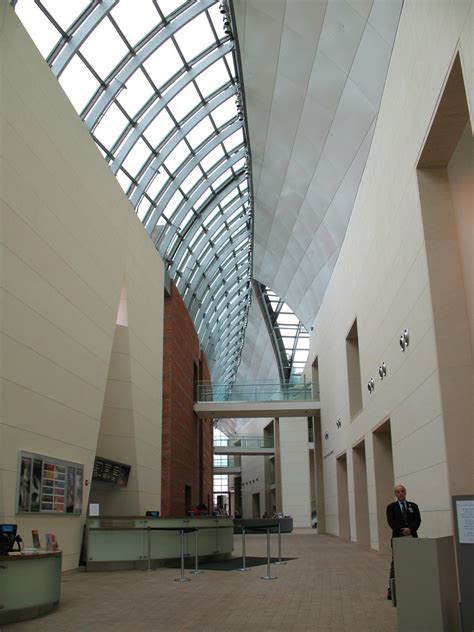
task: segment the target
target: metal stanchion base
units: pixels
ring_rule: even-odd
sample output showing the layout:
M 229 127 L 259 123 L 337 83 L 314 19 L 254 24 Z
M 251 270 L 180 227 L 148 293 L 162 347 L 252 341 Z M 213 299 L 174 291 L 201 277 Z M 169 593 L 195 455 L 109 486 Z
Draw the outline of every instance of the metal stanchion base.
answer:
M 284 565 L 288 563 L 285 561 L 275 561 L 277 562 L 272 562 L 273 564 L 278 565 Z
M 268 580 L 273 580 L 278 578 L 274 576 L 264 576 L 262 577 L 261 578 L 261 579 Z
M 250 571 L 253 569 L 249 568 L 240 568 L 236 570 L 240 571 Z
M 190 574 L 202 574 L 206 572 L 202 570 L 197 569 L 199 570 L 192 570 L 191 569 Z
M 192 580 L 189 578 L 184 577 L 182 578 L 177 578 L 173 581 L 178 582 L 188 582 Z

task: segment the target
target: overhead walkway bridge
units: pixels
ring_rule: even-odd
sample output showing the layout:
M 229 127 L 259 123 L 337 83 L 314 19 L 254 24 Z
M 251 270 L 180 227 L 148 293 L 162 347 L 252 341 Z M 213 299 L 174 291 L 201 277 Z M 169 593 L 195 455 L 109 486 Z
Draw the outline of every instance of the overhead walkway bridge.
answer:
M 199 418 L 247 418 L 270 417 L 307 417 L 317 415 L 320 409 L 319 394 L 317 387 L 314 383 L 303 380 L 295 383 L 287 383 L 283 384 L 279 381 L 264 381 L 242 382 L 231 384 L 222 384 L 205 381 L 198 382 L 197 400 L 193 407 Z

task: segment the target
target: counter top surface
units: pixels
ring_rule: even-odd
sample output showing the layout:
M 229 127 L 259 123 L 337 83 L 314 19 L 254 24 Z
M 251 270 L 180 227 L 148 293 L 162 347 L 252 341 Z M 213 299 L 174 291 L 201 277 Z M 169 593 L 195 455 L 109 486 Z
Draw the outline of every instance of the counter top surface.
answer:
M 33 552 L 29 551 L 24 553 L 25 552 L 13 552 L 8 555 L 0 555 L 0 562 L 8 561 L 9 562 L 20 561 L 34 559 L 52 557 L 62 557 L 62 551 L 44 551 L 38 550 L 37 552 Z

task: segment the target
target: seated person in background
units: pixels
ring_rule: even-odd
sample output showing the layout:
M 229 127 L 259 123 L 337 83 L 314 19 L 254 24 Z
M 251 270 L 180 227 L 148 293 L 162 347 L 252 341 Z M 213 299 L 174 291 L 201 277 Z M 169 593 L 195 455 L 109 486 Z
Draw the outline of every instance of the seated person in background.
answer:
M 195 516 L 202 516 L 204 517 L 208 515 L 208 509 L 206 504 L 202 503 L 199 503 L 193 512 Z

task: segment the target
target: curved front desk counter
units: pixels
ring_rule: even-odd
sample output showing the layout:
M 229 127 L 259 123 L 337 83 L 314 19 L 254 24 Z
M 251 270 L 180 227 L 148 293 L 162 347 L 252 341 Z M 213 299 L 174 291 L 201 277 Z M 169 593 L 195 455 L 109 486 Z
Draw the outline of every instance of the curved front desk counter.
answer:
M 62 552 L 36 552 L 38 553 L 13 554 L 0 556 L 0 625 L 30 619 L 47 614 L 58 607 L 60 598 L 61 566 Z
M 182 518 L 100 517 L 102 518 L 88 518 L 86 527 L 85 558 L 87 571 L 112 570 L 121 570 L 135 568 L 144 568 L 148 564 L 156 566 L 163 560 L 181 558 L 181 536 L 180 529 L 186 530 L 197 529 L 198 558 L 221 558 L 230 556 L 233 549 L 233 520 L 229 518 L 199 517 Z M 184 554 L 186 558 L 195 556 L 196 532 L 192 531 L 184 534 Z

